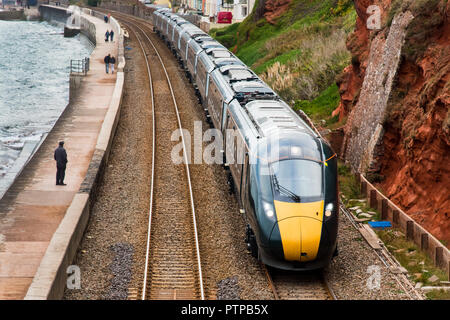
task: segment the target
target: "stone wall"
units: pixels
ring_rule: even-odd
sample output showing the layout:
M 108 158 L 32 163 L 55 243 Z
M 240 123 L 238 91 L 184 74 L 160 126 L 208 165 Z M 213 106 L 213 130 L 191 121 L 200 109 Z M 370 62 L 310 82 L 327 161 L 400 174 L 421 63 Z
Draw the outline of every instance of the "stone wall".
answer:
M 23 9 L 19 10 L 7 11 L 0 11 L 0 20 L 21 20 L 25 19 L 25 17 Z
M 446 271 L 448 280 L 450 281 L 450 251 L 437 239 L 429 232 L 411 218 L 402 210 L 380 192 L 362 175 L 358 175 L 362 194 L 367 198 L 370 206 L 371 207 L 381 212 L 381 220 L 387 220 L 391 222 L 393 226 L 399 229 L 405 234 L 407 239 L 412 241 L 432 259 L 435 266 Z
M 384 134 L 383 127 L 386 115 L 388 102 L 399 65 L 400 57 L 406 34 L 407 27 L 414 17 L 411 12 L 399 13 L 395 16 L 388 34 L 382 32 L 376 35 L 371 44 L 369 61 L 358 102 L 352 111 L 347 122 L 345 129 L 345 138 L 343 148 L 343 153 L 346 160 L 355 172 L 365 173 L 372 167 L 376 165 L 373 161 L 376 151 L 376 146 L 380 144 Z
M 138 1 L 134 4 L 125 4 L 118 1 L 102 1 L 99 6 L 100 7 L 105 9 L 112 10 L 142 18 L 143 19 L 151 19 L 151 14 L 156 9 L 150 8 Z
M 62 7 L 55 7 L 46 5 L 42 5 L 38 8 L 41 18 L 47 21 L 61 23 L 61 24 L 65 24 L 70 16 L 71 16 L 71 14 L 67 12 L 66 8 Z

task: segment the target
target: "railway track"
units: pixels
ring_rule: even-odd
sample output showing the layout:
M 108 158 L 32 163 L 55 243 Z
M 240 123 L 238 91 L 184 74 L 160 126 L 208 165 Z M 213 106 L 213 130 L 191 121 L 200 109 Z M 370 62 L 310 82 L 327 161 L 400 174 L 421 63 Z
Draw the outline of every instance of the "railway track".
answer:
M 142 288 L 137 291 L 141 299 L 190 299 L 205 299 L 195 213 L 195 208 L 186 149 L 183 134 L 182 139 L 184 158 L 184 164 L 176 165 L 172 162 L 171 154 L 172 148 L 171 133 L 178 129 L 182 130 L 182 125 L 177 102 L 167 70 L 161 55 L 149 36 L 150 28 L 146 23 L 133 19 L 126 15 L 115 13 L 115 16 L 138 41 L 146 62 L 150 90 L 152 98 L 153 130 L 153 154 L 149 220 L 145 266 Z
M 180 257 L 187 255 L 192 249 L 176 245 L 174 250 L 183 250 L 168 256 L 165 250 L 155 245 L 155 215 L 158 210 L 150 213 L 148 252 L 149 257 L 145 260 L 148 264 L 146 277 L 150 278 L 147 282 L 144 278 L 144 288 L 142 292 L 142 298 L 157 299 L 195 299 L 200 297 L 192 282 L 196 278 L 192 271 L 192 258 L 190 263 L 186 261 L 182 263 Z M 271 288 L 276 299 L 289 300 L 332 300 L 337 299 L 329 287 L 322 272 L 313 272 L 303 273 L 287 272 L 268 268 L 262 265 Z M 150 43 L 155 53 L 157 49 L 141 27 L 137 25 L 144 22 L 139 19 L 115 12 L 114 14 L 138 39 L 142 46 L 142 36 Z M 151 60 L 159 59 L 165 74 L 167 83 L 171 87 L 169 78 L 160 54 L 148 55 L 148 50 L 142 49 L 145 56 Z M 170 201 L 163 197 L 162 192 L 157 192 L 154 203 L 161 199 L 166 199 L 166 204 L 170 206 Z M 156 119 L 156 132 L 154 136 L 158 137 L 158 124 L 161 120 Z M 160 84 L 159 80 L 153 79 L 151 82 Z M 172 90 L 172 99 L 176 105 L 175 97 Z M 182 202 L 174 202 L 173 208 L 178 205 Z M 152 33 L 148 26 L 142 27 Z M 172 284 L 173 288 L 167 287 L 168 282 Z M 149 78 L 153 77 L 149 69 Z M 164 213 L 159 215 L 162 221 Z M 202 293 L 200 298 L 204 300 L 204 294 Z M 155 114 L 158 115 L 158 111 L 155 107 Z M 155 205 L 151 203 L 151 208 L 155 208 Z M 158 164 L 158 159 L 152 162 Z M 165 182 L 170 185 L 170 179 Z M 201 280 L 201 270 L 198 276 Z M 176 279 L 177 284 L 172 280 L 167 279 Z M 157 180 L 158 174 L 154 174 Z M 194 210 L 192 198 L 192 210 Z M 180 229 L 186 229 L 180 225 Z M 169 224 L 165 228 L 170 229 Z M 165 270 L 162 274 L 159 270 Z M 155 100 L 154 105 L 159 103 Z M 171 145 L 169 141 L 166 145 Z M 152 187 L 152 191 L 157 190 Z M 149 89 L 153 92 L 153 88 Z
M 275 300 L 336 300 L 336 297 L 327 282 L 325 276 L 322 271 L 301 272 L 292 272 L 273 269 L 264 265 L 261 266 L 264 270 L 270 287 L 273 293 Z

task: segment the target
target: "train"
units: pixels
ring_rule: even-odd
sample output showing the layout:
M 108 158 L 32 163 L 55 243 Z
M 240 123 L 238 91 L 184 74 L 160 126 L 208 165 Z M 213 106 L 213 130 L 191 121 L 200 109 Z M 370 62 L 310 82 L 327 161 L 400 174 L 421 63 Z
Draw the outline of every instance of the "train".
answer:
M 224 166 L 229 170 L 230 179 L 242 214 L 246 222 L 246 228 L 242 232 L 248 249 L 254 257 L 268 266 L 284 270 L 313 270 L 326 268 L 338 251 L 337 242 L 339 205 L 337 155 L 314 127 L 306 122 L 263 81 L 235 55 L 199 28 L 167 9 L 153 11 L 152 18 L 155 33 L 164 40 L 179 61 L 186 74 L 195 87 L 209 123 L 222 133 Z

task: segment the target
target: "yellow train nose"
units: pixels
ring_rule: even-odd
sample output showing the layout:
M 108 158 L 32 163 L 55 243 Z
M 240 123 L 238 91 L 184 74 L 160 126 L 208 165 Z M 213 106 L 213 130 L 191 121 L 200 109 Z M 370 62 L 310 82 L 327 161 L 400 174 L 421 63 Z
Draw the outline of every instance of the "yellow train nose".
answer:
M 275 207 L 284 255 L 285 259 L 289 261 L 297 261 L 304 262 L 313 260 L 316 258 L 321 238 L 324 202 L 323 201 L 308 203 L 293 203 L 274 201 Z

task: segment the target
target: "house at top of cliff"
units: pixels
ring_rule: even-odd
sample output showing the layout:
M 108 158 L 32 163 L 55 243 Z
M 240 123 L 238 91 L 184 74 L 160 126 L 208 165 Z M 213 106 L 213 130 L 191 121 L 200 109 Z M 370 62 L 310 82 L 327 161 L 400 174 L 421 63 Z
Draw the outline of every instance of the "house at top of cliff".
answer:
M 197 10 L 202 12 L 203 16 L 210 17 L 212 21 L 217 16 L 218 12 L 224 12 L 222 11 L 232 12 L 233 16 L 233 22 L 239 22 L 245 19 L 251 12 L 255 4 L 255 0 L 182 0 L 181 3 L 183 8 L 191 10 Z

